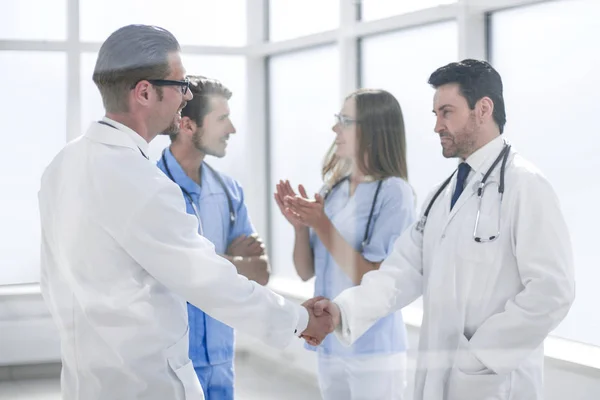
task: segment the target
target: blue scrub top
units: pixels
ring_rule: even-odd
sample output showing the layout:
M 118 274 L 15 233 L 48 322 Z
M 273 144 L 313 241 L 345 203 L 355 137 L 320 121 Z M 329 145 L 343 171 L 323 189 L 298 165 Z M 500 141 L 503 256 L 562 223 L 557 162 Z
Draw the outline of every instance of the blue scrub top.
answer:
M 362 252 L 363 257 L 372 262 L 381 262 L 392 252 L 394 243 L 401 233 L 415 221 L 415 199 L 411 186 L 401 178 L 391 177 L 383 181 L 374 209 L 367 241 Z M 365 182 L 358 185 L 352 197 L 349 193 L 349 180 L 345 180 L 332 190 L 325 202 L 325 212 L 344 239 L 359 251 L 364 235 L 378 182 Z M 407 350 L 406 331 L 401 312 L 397 312 L 383 318 L 368 330 L 350 347 L 343 346 L 334 335 L 328 335 L 318 348 L 319 352 L 329 355 L 344 357 L 351 357 L 355 355 L 376 354 L 382 355 L 403 352 Z M 311 228 L 310 240 L 315 262 L 315 296 L 323 296 L 333 299 L 346 289 L 354 286 L 352 280 L 337 264 Z M 316 350 L 313 346 L 306 345 L 307 349 Z
M 214 243 L 217 254 L 224 254 L 228 246 L 233 240 L 241 235 L 249 235 L 256 232 L 249 217 L 241 185 L 233 179 L 219 172 L 231 199 L 236 218 L 235 222 L 230 230 L 230 219 L 227 195 L 214 172 L 204 165 L 201 169 L 201 185 L 196 184 L 192 179 L 188 177 L 172 154 L 168 147 L 164 153 L 167 164 L 175 182 L 189 192 L 199 211 L 204 237 Z M 190 341 L 189 355 L 195 367 L 203 367 L 232 361 L 234 353 L 234 334 L 232 328 L 214 319 L 188 302 L 189 334 Z M 194 215 L 194 210 L 187 196 L 183 196 L 186 202 L 187 213 Z M 166 168 L 160 158 L 157 165 L 166 174 Z

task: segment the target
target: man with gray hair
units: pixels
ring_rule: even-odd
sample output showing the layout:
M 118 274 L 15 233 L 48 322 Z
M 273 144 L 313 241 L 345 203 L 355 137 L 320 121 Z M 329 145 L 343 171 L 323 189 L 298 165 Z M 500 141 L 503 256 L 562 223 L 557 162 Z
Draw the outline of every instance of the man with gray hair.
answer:
M 172 34 L 162 28 L 131 24 L 114 32 L 101 47 L 93 76 L 102 96 L 107 115 L 101 120 L 93 123 L 84 135 L 68 144 L 53 160 L 43 174 L 39 196 L 42 237 L 41 262 L 41 285 L 42 293 L 60 333 L 62 358 L 62 400 L 168 399 L 202 400 L 204 395 L 188 355 L 188 325 L 186 301 L 204 310 L 213 317 L 235 328 L 258 337 L 277 347 L 285 347 L 296 334 L 320 340 L 333 329 L 331 316 L 314 317 L 311 302 L 299 307 L 240 275 L 230 262 L 216 253 L 214 245 L 198 234 L 196 218 L 188 214 L 179 188 L 147 159 L 148 143 L 159 134 L 174 132 L 181 119 L 181 110 L 192 97 L 181 60 L 179 44 Z

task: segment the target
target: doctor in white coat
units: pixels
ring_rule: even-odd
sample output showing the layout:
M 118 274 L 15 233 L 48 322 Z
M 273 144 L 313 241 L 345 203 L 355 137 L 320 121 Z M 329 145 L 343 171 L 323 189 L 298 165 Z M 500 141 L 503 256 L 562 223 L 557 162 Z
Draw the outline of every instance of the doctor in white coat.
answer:
M 500 76 L 487 62 L 472 60 L 465 60 L 439 68 L 428 81 L 436 90 L 434 98 L 435 130 L 440 136 L 444 157 L 459 157 L 462 161 L 457 171 L 445 182 L 435 187 L 425 201 L 421 218 L 396 241 L 393 252 L 377 270 L 364 275 L 361 285 L 344 291 L 332 301 L 324 300 L 315 303 L 315 314 L 324 310 L 333 313 L 337 336 L 347 344 L 352 343 L 380 318 L 405 306 L 423 294 L 423 320 L 420 335 L 414 398 L 420 400 L 543 400 L 543 341 L 566 315 L 574 299 L 574 278 L 572 253 L 568 230 L 553 189 L 541 172 L 519 154 L 501 136 L 506 121 Z M 479 196 L 478 190 L 482 181 L 488 184 Z
M 188 324 L 186 300 L 234 328 L 258 336 L 274 346 L 283 347 L 302 333 L 318 341 L 333 329 L 330 316 L 316 318 L 304 307 L 290 302 L 238 274 L 234 266 L 216 253 L 213 245 L 197 233 L 198 220 L 188 213 L 179 188 L 146 157 L 149 141 L 162 132 L 168 133 L 178 128 L 181 110 L 192 97 L 181 61 L 178 41 L 168 32 L 155 26 L 126 26 L 113 33 L 101 47 L 93 77 L 101 93 L 106 110 L 106 118 L 92 124 L 85 134 L 67 145 L 44 171 L 39 196 L 42 232 L 41 291 L 60 332 L 62 359 L 62 400 L 202 400 L 204 396 L 188 354 Z

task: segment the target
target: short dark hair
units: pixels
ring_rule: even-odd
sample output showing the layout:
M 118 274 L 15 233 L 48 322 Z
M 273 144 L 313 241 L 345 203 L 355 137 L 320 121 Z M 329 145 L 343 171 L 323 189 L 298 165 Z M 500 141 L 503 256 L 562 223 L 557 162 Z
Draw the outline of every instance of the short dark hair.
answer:
M 474 109 L 477 102 L 484 97 L 489 97 L 494 103 L 493 118 L 498 126 L 501 134 L 503 133 L 506 117 L 505 106 L 503 96 L 503 86 L 501 78 L 498 72 L 487 62 L 473 59 L 466 59 L 460 62 L 453 62 L 438 69 L 430 75 L 428 83 L 437 89 L 440 86 L 451 83 L 457 83 L 461 94 L 466 99 L 470 109 Z
M 204 117 L 211 112 L 211 100 L 213 96 L 219 96 L 228 100 L 232 97 L 232 92 L 218 80 L 202 76 L 188 75 L 187 77 L 190 82 L 190 89 L 193 95 L 192 100 L 188 101 L 181 113 L 182 117 L 187 117 L 192 120 L 200 127 L 202 126 Z M 171 141 L 175 140 L 177 133 L 170 135 Z
M 99 89 L 106 112 L 128 112 L 127 94 L 140 80 L 149 79 L 164 79 L 170 72 L 168 57 L 169 53 L 180 51 L 180 46 L 176 38 L 168 31 L 160 27 L 145 25 L 128 25 L 113 32 L 101 46 L 93 74 L 93 80 Z

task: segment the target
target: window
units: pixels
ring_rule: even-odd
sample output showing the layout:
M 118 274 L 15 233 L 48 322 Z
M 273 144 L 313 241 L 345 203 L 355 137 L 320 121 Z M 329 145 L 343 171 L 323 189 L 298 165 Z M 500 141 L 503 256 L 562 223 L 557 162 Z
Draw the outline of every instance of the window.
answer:
M 2 2 L 0 16 L 0 39 L 19 40 L 40 40 L 49 41 L 66 40 L 67 36 L 67 0 L 11 0 Z
M 323 186 L 320 173 L 323 157 L 334 139 L 334 133 L 330 130 L 334 122 L 333 115 L 341 109 L 342 99 L 339 95 L 338 68 L 339 68 L 337 47 L 325 46 L 304 51 L 272 57 L 269 61 L 269 115 L 270 181 L 273 192 L 278 181 L 288 179 L 295 188 L 302 183 L 311 196 Z M 271 235 L 272 243 L 267 244 L 272 253 L 272 264 L 277 275 L 298 279 L 292 263 L 294 236 L 293 229 L 281 214 L 275 202 L 271 199 Z
M 598 114 L 597 89 L 600 85 L 600 59 L 594 39 L 600 32 L 597 17 L 600 13 L 600 4 L 594 0 L 573 0 L 552 2 L 494 13 L 491 18 L 492 62 L 503 78 L 507 115 L 506 135 L 518 151 L 539 167 L 551 182 L 559 198 L 570 231 L 576 266 L 577 298 L 568 316 L 554 333 L 568 339 L 600 345 L 600 321 L 597 317 L 597 305 L 600 300 L 597 287 L 599 281 L 596 224 L 600 219 L 600 213 L 596 200 L 600 192 L 597 175 L 600 165 L 598 154 L 600 143 L 594 121 Z
M 441 182 L 452 172 L 456 165 L 455 160 L 444 159 L 441 153 L 441 148 L 438 135 L 433 131 L 435 120 L 431 111 L 434 91 L 427 83 L 430 74 L 439 67 L 456 60 L 458 53 L 458 36 L 456 22 L 447 22 L 368 37 L 361 42 L 361 86 L 368 88 L 382 88 L 392 93 L 398 100 L 402 108 L 407 138 L 407 155 L 409 182 L 415 190 L 417 211 L 419 213 L 427 195 L 435 185 Z M 390 48 L 394 50 L 398 57 L 389 57 Z M 413 304 L 418 308 L 422 308 L 420 299 Z
M 39 282 L 40 233 L 39 229 L 38 194 L 41 176 L 45 167 L 66 142 L 66 56 L 62 53 L 2 51 L 0 55 L 0 86 L 5 94 L 0 102 L 0 107 L 3 124 L 3 146 L 0 146 L 0 163 L 2 195 L 0 199 L 0 270 L 0 285 Z M 41 74 L 39 65 L 44 66 Z
M 447 4 L 456 3 L 456 0 L 397 0 L 393 1 L 387 0 L 360 0 L 362 5 L 361 12 L 362 16 L 362 20 L 367 21 L 379 19 L 416 11 Z
M 438 135 L 434 131 L 435 118 L 432 113 L 434 89 L 427 84 L 428 77 L 434 70 L 450 62 L 456 61 L 458 54 L 457 28 L 455 22 L 446 22 L 369 37 L 362 41 L 362 68 L 361 77 L 362 87 L 381 88 L 391 92 L 398 100 L 402 108 L 407 136 L 407 152 L 409 180 L 416 192 L 418 211 L 433 186 L 443 181 L 456 167 L 456 161 L 443 158 Z M 390 49 L 394 49 L 397 57 L 389 57 Z
M 300 36 L 336 29 L 339 25 L 339 0 L 298 0 L 294 1 L 286 0 L 269 0 L 269 37 L 271 41 L 278 41 L 296 38 Z
M 171 31 L 182 45 L 244 46 L 246 42 L 246 0 L 172 0 L 167 3 L 161 0 L 80 0 L 80 17 L 81 37 L 82 41 L 103 42 L 112 32 L 121 27 L 130 24 L 146 24 L 157 25 Z

